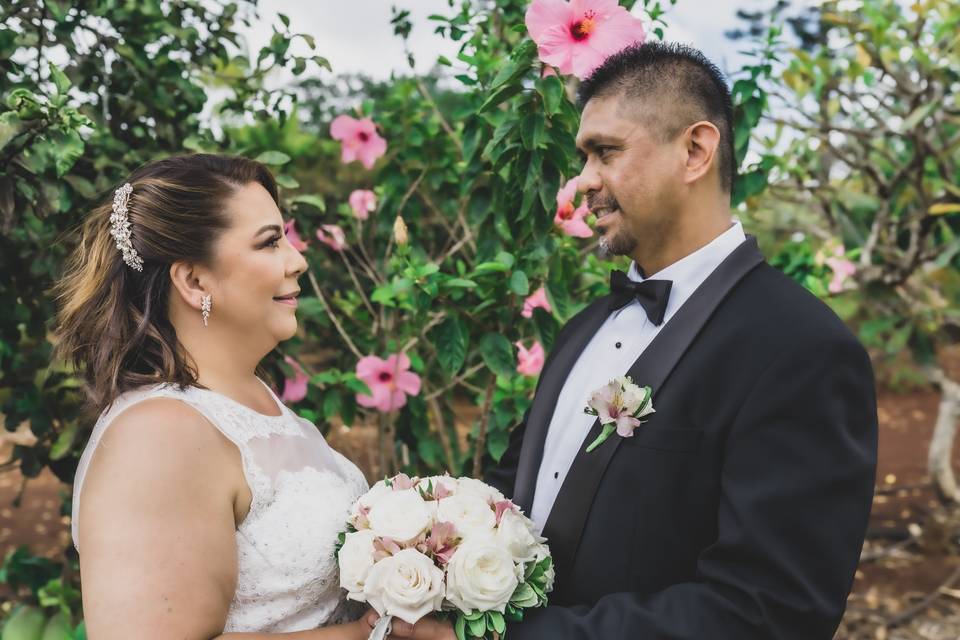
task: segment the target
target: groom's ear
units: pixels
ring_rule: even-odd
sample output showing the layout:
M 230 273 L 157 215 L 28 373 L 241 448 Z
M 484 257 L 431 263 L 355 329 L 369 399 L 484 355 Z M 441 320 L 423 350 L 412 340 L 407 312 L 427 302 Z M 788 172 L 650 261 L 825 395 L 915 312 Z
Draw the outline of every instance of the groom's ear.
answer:
M 708 121 L 700 121 L 691 125 L 683 134 L 683 139 L 686 149 L 685 175 L 684 180 L 685 184 L 690 185 L 700 180 L 705 176 L 710 174 L 715 163 L 720 142 L 720 132 L 714 124 Z

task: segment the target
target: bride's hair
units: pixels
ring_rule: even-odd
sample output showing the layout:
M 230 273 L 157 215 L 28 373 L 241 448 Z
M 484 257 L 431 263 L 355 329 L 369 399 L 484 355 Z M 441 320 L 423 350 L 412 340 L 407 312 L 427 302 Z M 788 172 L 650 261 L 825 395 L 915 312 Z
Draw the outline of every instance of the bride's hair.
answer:
M 145 384 L 163 382 L 197 386 L 197 374 L 168 317 L 168 304 L 171 286 L 170 266 L 177 261 L 211 265 L 215 240 L 231 225 L 224 204 L 235 188 L 258 182 L 278 202 L 277 183 L 263 164 L 237 156 L 198 154 L 166 158 L 140 167 L 126 180 L 132 187 L 127 204 L 131 246 L 143 261 L 142 272 L 127 265 L 111 234 L 114 193 L 92 211 L 82 225 L 79 243 L 67 262 L 64 278 L 53 288 L 59 305 L 56 334 L 55 358 L 72 364 L 87 386 L 88 408 L 94 415 L 112 403 L 119 394 Z

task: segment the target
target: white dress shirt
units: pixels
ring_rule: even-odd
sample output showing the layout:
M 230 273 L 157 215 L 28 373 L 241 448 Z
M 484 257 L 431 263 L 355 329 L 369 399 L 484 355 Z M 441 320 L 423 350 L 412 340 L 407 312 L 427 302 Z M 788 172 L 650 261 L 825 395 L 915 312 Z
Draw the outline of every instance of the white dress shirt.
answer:
M 583 350 L 570 372 L 559 395 L 546 438 L 530 516 L 542 532 L 561 486 L 579 450 L 586 445 L 585 440 L 596 418 L 583 412 L 591 393 L 617 376 L 626 374 L 652 340 L 693 293 L 724 259 L 746 239 L 741 223 L 736 220 L 731 227 L 705 246 L 650 276 L 651 279 L 668 280 L 673 282 L 662 325 L 657 326 L 650 322 L 643 307 L 636 300 L 612 313 Z M 634 262 L 628 274 L 632 281 L 644 280 Z

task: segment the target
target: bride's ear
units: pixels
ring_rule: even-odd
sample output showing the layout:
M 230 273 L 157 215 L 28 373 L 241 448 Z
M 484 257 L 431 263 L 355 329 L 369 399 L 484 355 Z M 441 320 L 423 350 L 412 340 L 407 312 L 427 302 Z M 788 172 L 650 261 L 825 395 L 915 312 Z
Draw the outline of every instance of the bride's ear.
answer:
M 171 265 L 169 272 L 173 286 L 172 294 L 177 295 L 185 304 L 199 311 L 202 303 L 202 298 L 210 293 L 209 288 L 205 286 L 208 281 L 208 275 L 200 268 L 195 265 L 183 262 L 176 262 Z

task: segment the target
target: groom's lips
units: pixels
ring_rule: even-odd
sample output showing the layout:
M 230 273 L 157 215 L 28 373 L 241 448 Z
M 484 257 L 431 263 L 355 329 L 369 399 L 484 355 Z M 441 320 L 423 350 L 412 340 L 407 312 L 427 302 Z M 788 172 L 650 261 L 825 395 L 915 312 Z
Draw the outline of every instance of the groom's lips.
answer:
M 595 226 L 600 228 L 605 221 L 613 215 L 619 212 L 619 208 L 613 207 L 615 208 L 599 208 L 593 211 L 596 216 Z

